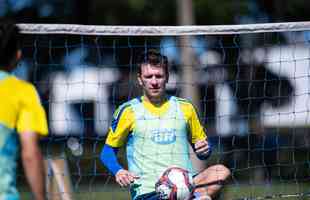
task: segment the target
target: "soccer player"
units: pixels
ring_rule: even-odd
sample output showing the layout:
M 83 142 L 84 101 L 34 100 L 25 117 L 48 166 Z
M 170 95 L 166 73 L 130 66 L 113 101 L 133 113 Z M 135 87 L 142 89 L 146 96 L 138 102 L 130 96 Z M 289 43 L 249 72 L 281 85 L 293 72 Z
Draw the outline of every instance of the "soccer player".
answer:
M 20 151 L 21 160 L 24 168 L 25 174 L 33 194 L 35 200 L 45 200 L 45 189 L 43 161 L 42 156 L 38 142 L 39 140 L 39 134 L 43 135 L 47 135 L 48 131 L 45 112 L 41 104 L 36 90 L 34 86 L 26 81 L 20 80 L 10 73 L 16 66 L 21 57 L 21 53 L 19 41 L 20 36 L 18 27 L 12 23 L 0 21 L 0 26 L 0 200 L 19 200 L 20 197 L 16 187 L 16 180 L 17 160 Z
M 177 166 L 189 171 L 193 178 L 194 184 L 216 183 L 207 187 L 195 189 L 193 199 L 209 199 L 217 193 L 221 187 L 220 181 L 225 181 L 230 176 L 230 171 L 225 166 L 218 164 L 210 167 L 199 173 L 194 170 L 191 162 L 188 141 L 191 144 L 199 159 L 207 159 L 211 151 L 206 135 L 193 106 L 188 100 L 172 96 L 166 95 L 166 87 L 169 77 L 167 57 L 162 55 L 155 50 L 149 50 L 138 59 L 138 72 L 137 76 L 139 85 L 142 87 L 143 93 L 142 97 L 135 98 L 123 104 L 115 111 L 107 139 L 100 156 L 103 163 L 113 175 L 115 175 L 116 181 L 121 187 L 130 186 L 130 190 L 132 199 L 137 200 L 144 199 L 153 200 L 158 199 L 157 195 L 154 191 L 156 182 L 165 170 L 172 166 Z M 120 165 L 116 157 L 117 150 L 124 145 L 126 146 L 128 169 Z

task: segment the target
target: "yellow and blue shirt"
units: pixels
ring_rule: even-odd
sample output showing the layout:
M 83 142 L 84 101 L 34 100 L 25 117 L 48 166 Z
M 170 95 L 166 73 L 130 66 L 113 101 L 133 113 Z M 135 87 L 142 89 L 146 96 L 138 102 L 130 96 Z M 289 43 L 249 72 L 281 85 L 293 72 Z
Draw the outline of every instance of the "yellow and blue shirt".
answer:
M 22 134 L 25 132 L 35 132 L 43 135 L 47 135 L 48 131 L 45 112 L 40 102 L 37 92 L 33 85 L 25 81 L 20 80 L 6 72 L 0 70 L 0 178 L 0 200 L 19 200 L 19 195 L 16 188 L 16 168 L 19 149 L 18 134 Z
M 193 168 L 190 158 L 190 154 L 188 142 L 193 144 L 198 141 L 206 138 L 205 132 L 199 120 L 193 105 L 187 100 L 171 96 L 162 105 L 158 106 L 152 104 L 143 98 L 136 98 L 123 104 L 115 111 L 111 127 L 107 137 L 106 144 L 114 148 L 118 148 L 126 144 L 126 148 L 128 165 L 129 170 L 140 177 L 131 187 L 131 194 L 133 199 L 142 194 L 154 191 L 155 184 L 161 175 L 168 167 L 175 166 L 181 167 L 188 170 L 192 175 L 196 173 Z

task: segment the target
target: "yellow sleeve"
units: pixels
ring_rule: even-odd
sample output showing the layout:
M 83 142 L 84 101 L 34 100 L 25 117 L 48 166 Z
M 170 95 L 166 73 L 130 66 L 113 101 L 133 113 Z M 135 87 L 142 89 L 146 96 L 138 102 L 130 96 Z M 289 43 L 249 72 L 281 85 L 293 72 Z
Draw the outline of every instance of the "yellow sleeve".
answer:
M 183 101 L 179 104 L 181 105 L 181 109 L 184 114 L 185 119 L 188 125 L 188 127 L 190 134 L 191 143 L 195 143 L 199 140 L 201 140 L 207 138 L 206 134 L 202 125 L 201 124 L 196 111 L 193 105 L 188 101 Z
M 113 147 L 120 147 L 124 145 L 126 143 L 127 139 L 129 133 L 132 132 L 134 125 L 134 114 L 129 104 L 123 104 L 114 113 L 111 125 L 109 129 L 108 135 L 105 143 Z
M 21 102 L 20 109 L 17 120 L 17 132 L 21 133 L 30 131 L 31 132 L 35 132 L 39 134 L 44 136 L 48 134 L 48 129 L 45 111 L 41 104 L 39 97 L 36 90 L 34 86 L 28 83 L 27 82 L 23 88 L 22 87 L 21 98 Z

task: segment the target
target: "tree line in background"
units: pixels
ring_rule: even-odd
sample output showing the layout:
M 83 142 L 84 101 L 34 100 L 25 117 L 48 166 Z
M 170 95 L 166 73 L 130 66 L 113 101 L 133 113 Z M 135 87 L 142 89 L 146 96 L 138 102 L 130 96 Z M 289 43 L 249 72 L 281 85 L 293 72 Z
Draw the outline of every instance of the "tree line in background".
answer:
M 172 0 L 162 1 L 150 0 L 146 1 L 140 0 L 125 0 L 109 1 L 91 0 L 87 1 L 81 0 L 69 0 L 65 1 L 57 0 L 27 0 L 11 1 L 1 1 L 0 17 L 10 17 L 14 19 L 19 23 L 59 23 L 82 24 L 107 25 L 177 25 L 177 5 L 181 1 Z M 274 22 L 305 21 L 310 19 L 310 14 L 308 11 L 310 7 L 310 2 L 306 0 L 285 1 L 277 0 L 239 0 L 235 1 L 223 0 L 192 0 L 195 24 L 202 25 L 229 24 L 254 23 L 261 22 Z

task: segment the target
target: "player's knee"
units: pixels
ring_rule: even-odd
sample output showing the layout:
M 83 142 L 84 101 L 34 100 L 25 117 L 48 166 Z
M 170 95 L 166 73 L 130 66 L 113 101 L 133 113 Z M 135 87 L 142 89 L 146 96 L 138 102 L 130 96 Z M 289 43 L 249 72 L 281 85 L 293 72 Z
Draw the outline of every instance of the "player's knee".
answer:
M 231 175 L 231 171 L 225 166 L 221 164 L 220 164 L 218 165 L 217 166 L 217 170 L 221 176 L 222 181 L 223 180 L 225 180 Z
M 218 165 L 214 165 L 208 168 L 207 173 L 206 175 L 209 176 L 209 172 L 210 173 L 214 175 L 212 177 L 218 180 L 222 180 L 223 181 L 227 179 L 231 174 L 230 170 L 225 166 L 221 164 L 216 164 Z

